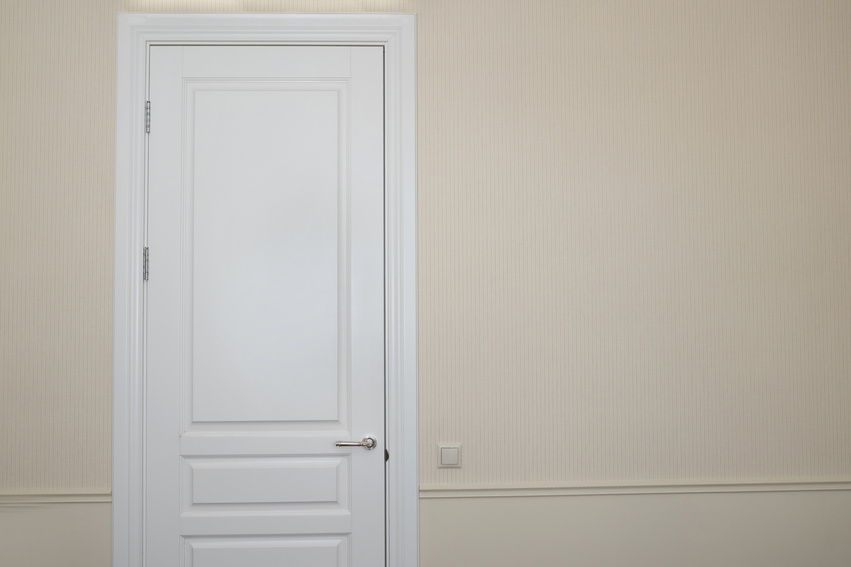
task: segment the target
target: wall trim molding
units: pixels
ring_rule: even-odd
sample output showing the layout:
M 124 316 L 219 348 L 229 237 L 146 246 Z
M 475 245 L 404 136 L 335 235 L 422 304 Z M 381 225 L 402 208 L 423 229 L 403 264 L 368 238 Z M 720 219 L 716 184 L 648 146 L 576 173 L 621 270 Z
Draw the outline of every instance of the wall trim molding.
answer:
M 5 506 L 26 506 L 48 504 L 85 503 L 112 503 L 112 492 L 106 492 L 49 492 L 27 493 L 16 493 L 0 494 L 0 507 Z
M 674 494 L 711 493 L 803 492 L 814 491 L 851 491 L 851 479 L 835 479 L 834 480 L 741 482 L 691 483 L 654 483 L 627 485 L 607 485 L 603 484 L 587 485 L 464 485 L 449 486 L 441 485 L 420 485 L 420 499 L 459 498 L 486 498 L 533 497 L 607 495 Z

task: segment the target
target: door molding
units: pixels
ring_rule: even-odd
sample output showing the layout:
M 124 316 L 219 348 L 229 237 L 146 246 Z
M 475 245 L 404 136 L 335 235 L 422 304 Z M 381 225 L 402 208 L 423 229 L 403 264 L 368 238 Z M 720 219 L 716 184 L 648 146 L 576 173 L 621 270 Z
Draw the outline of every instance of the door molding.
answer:
M 294 14 L 122 14 L 118 15 L 114 275 L 113 424 L 113 563 L 115 567 L 142 567 L 144 546 L 145 318 L 145 288 L 143 280 L 143 250 L 146 240 L 146 167 L 145 102 L 147 98 L 148 48 L 157 44 L 246 44 L 379 45 L 385 49 L 385 214 L 386 446 L 390 456 L 386 469 L 387 543 L 387 565 L 394 567 L 416 567 L 418 560 L 417 390 L 416 99 L 416 20 L 414 15 L 380 14 L 338 14 L 316 15 Z

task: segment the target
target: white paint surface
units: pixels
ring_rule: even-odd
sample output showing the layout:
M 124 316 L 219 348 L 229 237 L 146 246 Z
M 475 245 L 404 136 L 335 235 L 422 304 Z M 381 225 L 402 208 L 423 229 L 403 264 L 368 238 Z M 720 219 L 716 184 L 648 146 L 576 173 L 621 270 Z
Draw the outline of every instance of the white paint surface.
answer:
M 246 565 L 270 565 L 281 566 L 285 565 L 319 567 L 344 567 L 348 565 L 347 538 L 339 536 L 323 537 L 264 538 L 259 539 L 219 538 L 190 539 L 187 544 L 185 560 L 186 567 L 234 567 Z
M 194 120 L 192 159 L 205 166 L 194 168 L 193 380 L 193 417 L 194 422 L 338 420 L 338 380 L 346 377 L 348 325 L 342 325 L 338 336 L 338 318 L 347 323 L 346 302 L 338 305 L 338 296 L 346 299 L 347 236 L 338 234 L 338 215 L 345 220 L 344 213 L 347 171 L 346 155 L 338 149 L 338 131 L 345 135 L 347 98 L 344 83 L 263 82 L 213 83 L 207 82 L 187 84 L 188 120 Z
M 384 239 L 383 50 L 379 47 L 298 47 L 296 65 L 288 47 L 240 48 L 156 46 L 151 49 L 150 93 L 151 107 L 148 239 L 151 252 L 151 274 L 148 282 L 146 480 L 146 564 L 199 566 L 304 564 L 371 566 L 385 561 L 384 382 Z M 379 438 L 376 449 L 334 447 L 335 440 L 359 440 L 369 433 Z M 237 65 L 243 57 L 248 71 Z
M 191 486 L 191 504 L 274 504 L 277 509 L 288 503 L 333 503 L 345 508 L 349 504 L 339 498 L 346 494 L 348 475 L 347 458 L 327 457 L 320 459 L 310 459 L 291 457 L 286 459 L 259 459 L 241 458 L 219 459 L 184 459 L 188 481 Z

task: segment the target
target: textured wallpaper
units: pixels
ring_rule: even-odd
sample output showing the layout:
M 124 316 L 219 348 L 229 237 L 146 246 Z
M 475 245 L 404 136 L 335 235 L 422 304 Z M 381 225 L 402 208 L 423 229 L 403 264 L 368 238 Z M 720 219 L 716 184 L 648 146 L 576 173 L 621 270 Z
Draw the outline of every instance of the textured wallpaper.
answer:
M 398 11 L 418 14 L 420 376 L 421 480 L 424 486 L 629 483 L 851 479 L 851 103 L 851 4 L 843 0 L 654 0 L 188 1 L 3 1 L 0 8 L 0 493 L 101 492 L 110 490 L 113 175 L 116 17 L 118 12 Z M 438 442 L 462 443 L 462 469 L 437 469 Z
M 419 110 L 421 484 L 428 485 L 574 484 L 851 479 L 851 28 L 851 3 L 774 1 L 620 1 L 496 2 L 475 10 L 468 1 L 440 3 L 440 10 L 421 12 Z M 462 443 L 462 469 L 437 469 L 437 446 L 441 441 Z

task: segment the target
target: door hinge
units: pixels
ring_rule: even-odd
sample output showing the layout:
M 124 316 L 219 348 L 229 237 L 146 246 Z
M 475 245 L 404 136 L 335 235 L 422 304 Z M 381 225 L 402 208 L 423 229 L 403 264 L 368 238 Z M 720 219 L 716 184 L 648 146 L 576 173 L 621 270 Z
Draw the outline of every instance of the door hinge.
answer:
M 147 282 L 149 275 L 149 248 L 145 246 L 143 253 L 143 280 Z
M 150 133 L 151 108 L 151 105 L 150 101 L 146 101 L 145 108 L 145 129 L 146 133 Z

